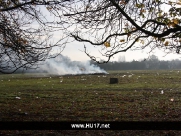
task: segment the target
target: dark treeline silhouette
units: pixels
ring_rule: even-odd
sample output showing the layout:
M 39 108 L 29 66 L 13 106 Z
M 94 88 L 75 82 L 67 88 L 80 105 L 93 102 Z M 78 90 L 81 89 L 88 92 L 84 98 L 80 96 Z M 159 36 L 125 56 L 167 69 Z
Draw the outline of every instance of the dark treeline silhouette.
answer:
M 101 68 L 105 70 L 160 70 L 177 69 L 181 69 L 181 60 L 177 60 L 179 59 L 169 61 L 159 60 L 157 56 L 153 55 L 151 56 L 150 57 L 150 58 L 146 60 L 146 59 L 139 61 L 137 61 L 133 60 L 132 62 L 120 61 L 115 61 L 109 62 L 105 64 L 97 64 L 94 62 L 90 62 L 92 63 L 99 66 Z
M 102 69 L 107 70 L 162 70 L 177 69 L 181 69 L 181 60 L 176 59 L 176 60 L 167 61 L 159 60 L 157 56 L 153 55 L 148 59 L 140 60 L 141 61 L 136 61 L 134 60 L 130 62 L 126 62 L 125 59 L 125 58 L 119 60 L 121 61 L 114 61 L 102 64 L 98 64 L 97 62 L 91 61 L 90 60 L 90 64 L 92 64 L 96 65 Z M 15 72 L 16 73 L 47 73 L 47 71 L 40 69 L 32 69 L 24 70 L 20 69 Z M 46 68 L 47 66 L 51 68 L 53 66 L 50 64 L 45 65 Z M 70 64 L 69 67 L 72 67 Z M 80 68 L 82 68 L 81 65 Z M 57 59 L 56 57 L 55 59 Z

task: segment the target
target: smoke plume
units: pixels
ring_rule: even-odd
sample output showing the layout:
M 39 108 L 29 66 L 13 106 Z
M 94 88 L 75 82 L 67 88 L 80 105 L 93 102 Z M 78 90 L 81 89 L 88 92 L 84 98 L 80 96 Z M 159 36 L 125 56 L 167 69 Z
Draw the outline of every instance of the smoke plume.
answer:
M 101 69 L 97 66 L 93 64 L 89 64 L 91 63 L 89 61 L 85 62 L 73 61 L 69 60 L 71 59 L 65 56 L 59 55 L 58 57 L 51 59 L 46 60 L 45 63 L 45 64 L 40 66 L 40 70 L 44 71 L 50 74 L 62 75 L 71 74 L 87 74 L 104 73 L 108 73 L 105 70 Z

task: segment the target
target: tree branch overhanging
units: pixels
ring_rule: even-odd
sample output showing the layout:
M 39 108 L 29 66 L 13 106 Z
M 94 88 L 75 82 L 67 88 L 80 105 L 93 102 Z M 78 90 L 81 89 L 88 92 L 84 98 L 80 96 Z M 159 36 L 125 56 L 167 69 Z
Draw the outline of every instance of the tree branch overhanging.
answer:
M 146 45 L 147 46 L 156 42 L 162 42 L 162 48 L 167 48 L 167 46 L 172 46 L 176 49 L 175 45 L 179 43 L 179 38 L 181 38 L 181 28 L 180 23 L 178 17 L 174 17 L 174 14 L 169 11 L 163 11 L 161 7 L 163 4 L 167 4 L 171 8 L 173 7 L 173 3 L 160 2 L 155 0 L 145 1 L 144 0 L 138 1 L 127 1 L 121 0 L 117 1 L 113 0 L 105 1 L 107 0 L 101 0 L 91 3 L 87 8 L 87 4 L 81 7 L 75 6 L 74 10 L 70 12 L 67 11 L 65 15 L 71 22 L 75 22 L 76 28 L 74 32 L 70 32 L 70 36 L 74 38 L 77 41 L 90 44 L 94 46 L 105 47 L 106 45 L 105 52 L 101 53 L 104 56 L 108 57 L 108 61 L 115 54 L 126 51 L 134 46 L 138 46 L 136 43 L 139 41 L 131 43 L 131 42 L 139 37 L 147 37 L 146 43 L 141 39 L 140 41 L 144 49 Z M 89 56 L 86 47 L 85 53 L 92 59 L 95 60 L 96 56 L 89 54 Z M 175 12 L 180 9 L 176 9 Z M 111 54 L 105 54 L 109 52 Z M 122 49 L 118 51 L 118 49 Z
M 10 0 L 0 2 L 0 20 L 1 18 L 0 27 L 0 72 L 6 72 L 5 69 L 12 70 L 22 67 L 25 68 L 29 68 L 37 64 L 38 61 L 43 61 L 51 56 L 50 53 L 52 48 L 57 47 L 64 48 L 71 38 L 85 45 L 85 53 L 93 60 L 98 62 L 93 54 L 89 54 L 87 48 L 86 43 L 89 45 L 98 47 L 98 50 L 102 56 L 107 58 L 104 63 L 108 62 L 115 54 L 127 51 L 134 48 L 138 48 L 142 49 L 148 46 L 156 47 L 164 49 L 168 48 L 174 52 L 178 52 L 178 46 L 181 42 L 181 12 L 180 8 L 177 8 L 179 3 L 169 2 L 154 0 L 109 0 L 51 0 L 53 1 L 37 0 L 24 1 L 18 0 L 16 1 Z M 56 37 L 58 42 L 53 42 L 51 35 L 54 36 L 53 32 L 56 32 Z M 164 5 L 168 6 L 168 10 L 162 10 Z M 57 35 L 58 31 L 60 31 L 58 37 Z

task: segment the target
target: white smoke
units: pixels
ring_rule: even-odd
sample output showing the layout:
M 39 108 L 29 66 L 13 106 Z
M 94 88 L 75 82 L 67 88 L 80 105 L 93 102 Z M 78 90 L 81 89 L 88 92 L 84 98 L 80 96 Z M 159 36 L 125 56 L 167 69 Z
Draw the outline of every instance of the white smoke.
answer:
M 103 73 L 108 73 L 105 70 L 101 69 L 97 66 L 93 64 L 89 64 L 91 63 L 89 61 L 85 62 L 73 61 L 69 60 L 71 59 L 65 56 L 59 55 L 58 57 L 51 59 L 46 60 L 44 65 L 41 65 L 40 68 L 42 71 L 45 71 L 49 73 L 50 74 L 62 75 L 71 74 L 86 74 Z

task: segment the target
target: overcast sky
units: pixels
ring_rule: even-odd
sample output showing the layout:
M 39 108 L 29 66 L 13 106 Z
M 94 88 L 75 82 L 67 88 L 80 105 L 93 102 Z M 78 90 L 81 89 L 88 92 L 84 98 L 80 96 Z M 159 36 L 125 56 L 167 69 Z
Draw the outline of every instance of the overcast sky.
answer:
M 137 61 L 150 58 L 148 57 L 154 54 L 155 55 L 161 60 L 166 60 L 181 59 L 181 55 L 179 54 L 174 53 L 168 54 L 166 55 L 163 51 L 157 50 L 159 49 L 152 51 L 153 52 L 149 53 L 150 50 L 148 49 L 144 49 L 146 50 L 142 50 L 128 51 L 124 53 L 119 53 L 114 56 L 111 60 L 112 61 L 118 61 L 119 57 L 121 56 L 125 56 L 125 59 L 126 61 L 139 60 Z M 62 55 L 68 56 L 71 60 L 79 61 L 83 61 L 90 60 L 90 59 L 83 51 L 83 45 L 75 43 L 75 44 L 72 43 L 68 45 L 62 53 Z M 89 50 L 93 55 L 100 56 L 102 58 L 101 56 L 96 49 L 90 48 Z

